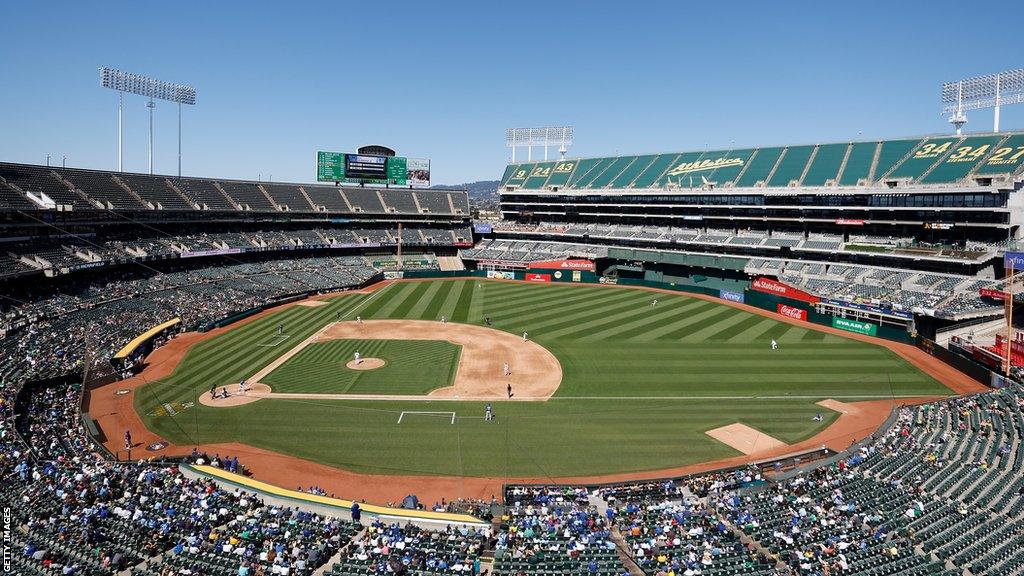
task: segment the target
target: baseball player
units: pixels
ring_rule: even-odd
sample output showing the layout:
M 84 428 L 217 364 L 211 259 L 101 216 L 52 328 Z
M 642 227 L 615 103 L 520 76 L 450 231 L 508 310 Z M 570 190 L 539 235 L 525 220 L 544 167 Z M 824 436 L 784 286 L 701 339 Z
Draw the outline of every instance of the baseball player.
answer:
M 503 375 L 507 377 L 511 375 L 510 367 L 508 362 L 505 362 L 503 368 Z
M 511 383 L 508 383 L 507 386 L 507 392 L 508 398 L 512 398 L 513 394 L 512 387 Z
M 244 395 L 247 389 L 247 383 L 245 379 L 241 379 L 238 386 L 238 391 L 239 395 Z
M 357 316 L 356 321 L 357 325 L 361 325 L 362 323 L 362 321 L 361 316 Z
M 651 304 L 653 308 L 654 307 L 657 306 L 658 302 L 658 299 L 653 299 Z
M 278 325 L 277 329 L 277 333 L 278 335 L 282 335 L 284 331 L 284 327 L 283 323 L 282 323 Z
M 362 360 L 361 355 L 357 350 L 354 354 L 354 360 L 356 365 L 357 365 L 361 364 Z
M 491 326 L 492 324 L 491 318 L 492 317 L 489 316 L 485 317 L 485 322 L 487 326 Z
M 528 332 L 524 332 L 522 338 L 523 338 L 523 342 L 527 342 L 528 338 Z
M 492 406 L 489 402 L 485 407 L 485 421 L 489 421 L 493 420 L 493 411 Z
M 777 350 L 778 348 L 778 344 L 773 338 L 771 341 L 771 349 L 773 350 Z
M 442 324 L 446 324 L 447 323 L 447 319 L 446 316 L 443 315 L 441 319 Z

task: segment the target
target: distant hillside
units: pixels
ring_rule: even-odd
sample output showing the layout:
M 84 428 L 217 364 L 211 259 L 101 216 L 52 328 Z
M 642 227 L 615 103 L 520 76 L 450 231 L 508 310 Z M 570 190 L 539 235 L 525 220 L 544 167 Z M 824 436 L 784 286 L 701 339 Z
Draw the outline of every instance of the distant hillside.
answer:
M 463 189 L 467 190 L 471 205 L 480 208 L 486 208 L 489 206 L 496 206 L 498 202 L 498 191 L 499 180 L 484 180 L 463 184 L 434 186 L 434 188 L 445 189 Z

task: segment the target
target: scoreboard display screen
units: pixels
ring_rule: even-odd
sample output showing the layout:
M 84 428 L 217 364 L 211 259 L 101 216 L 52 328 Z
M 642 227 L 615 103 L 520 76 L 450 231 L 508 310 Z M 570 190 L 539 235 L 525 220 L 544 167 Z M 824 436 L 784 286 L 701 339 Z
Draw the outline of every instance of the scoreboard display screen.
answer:
M 317 182 L 351 183 L 406 186 L 430 186 L 430 160 L 426 159 L 368 154 L 345 153 L 317 151 Z
M 386 167 L 387 157 L 355 154 L 346 154 L 345 173 L 346 177 L 351 179 L 370 180 L 387 180 Z

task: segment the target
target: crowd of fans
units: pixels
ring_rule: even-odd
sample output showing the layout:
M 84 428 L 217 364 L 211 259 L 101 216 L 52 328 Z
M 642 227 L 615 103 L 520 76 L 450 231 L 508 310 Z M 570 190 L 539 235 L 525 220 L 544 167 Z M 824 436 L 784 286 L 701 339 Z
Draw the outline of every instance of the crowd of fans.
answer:
M 46 291 L 22 296 L 35 298 L 13 306 L 7 299 L 0 328 L 7 335 L 0 340 L 0 378 L 8 382 L 51 378 L 83 370 L 87 352 L 92 359 L 93 369 L 110 370 L 109 359 L 126 343 L 149 328 L 176 317 L 182 319 L 181 328 L 190 330 L 226 316 L 271 302 L 283 296 L 362 284 L 377 273 L 360 257 L 313 257 L 255 263 L 232 263 L 228 265 L 155 274 L 136 270 L 99 282 L 63 287 L 61 292 Z

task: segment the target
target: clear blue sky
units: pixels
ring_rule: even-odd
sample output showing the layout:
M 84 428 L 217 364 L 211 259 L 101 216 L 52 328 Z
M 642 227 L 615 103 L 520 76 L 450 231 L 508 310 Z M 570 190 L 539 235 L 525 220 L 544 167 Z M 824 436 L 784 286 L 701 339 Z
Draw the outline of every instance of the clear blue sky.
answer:
M 499 178 L 508 158 L 503 131 L 510 126 L 575 125 L 574 157 L 721 147 L 816 142 L 943 132 L 951 129 L 939 114 L 938 87 L 944 81 L 1024 66 L 1018 26 L 1024 19 L 1024 2 L 1002 2 L 973 6 L 960 2 L 530 2 L 124 2 L 0 2 L 0 160 L 35 163 L 67 157 L 69 166 L 116 169 L 116 93 L 99 88 L 97 68 L 106 65 L 198 87 L 198 105 L 184 114 L 185 175 L 313 181 L 315 150 L 351 151 L 367 142 L 389 145 L 405 156 L 431 158 L 435 184 Z M 125 170 L 146 171 L 147 114 L 141 96 L 127 99 Z M 176 113 L 171 104 L 158 103 L 156 122 L 156 172 L 176 172 Z M 1024 128 L 1023 105 L 1004 109 L 1003 129 Z M 990 111 L 971 112 L 969 130 L 991 130 Z

